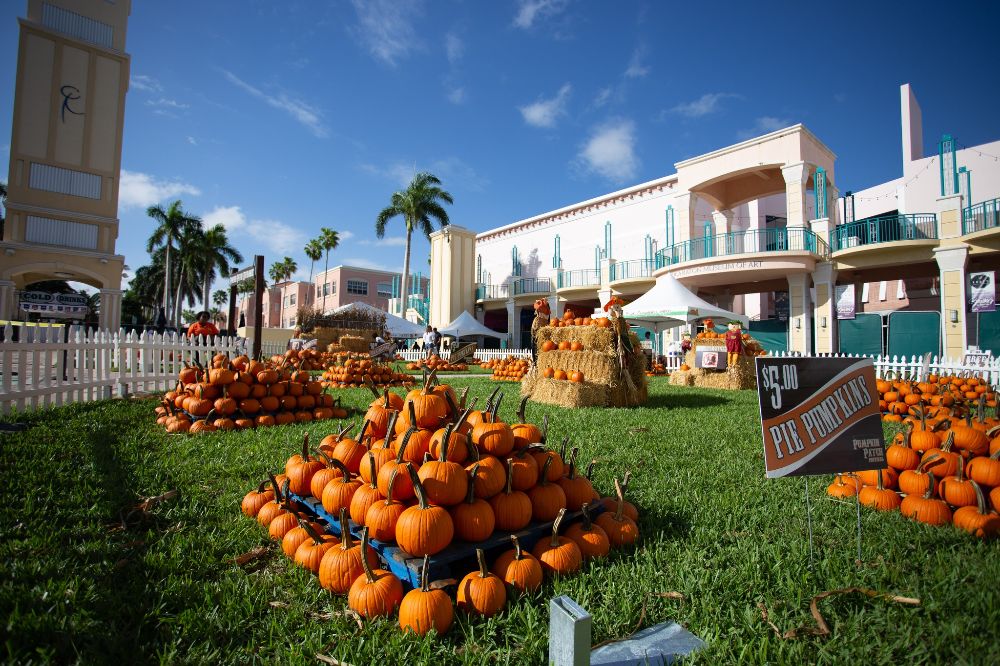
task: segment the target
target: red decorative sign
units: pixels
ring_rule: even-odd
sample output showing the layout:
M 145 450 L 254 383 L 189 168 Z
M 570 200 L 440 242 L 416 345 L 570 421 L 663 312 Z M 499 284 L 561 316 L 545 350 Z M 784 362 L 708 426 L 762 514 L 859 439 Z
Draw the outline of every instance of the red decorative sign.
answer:
M 885 446 L 878 403 L 874 365 L 870 359 L 827 358 L 771 358 L 757 357 L 756 362 L 766 473 L 768 478 L 802 475 L 813 475 L 876 469 L 886 467 Z

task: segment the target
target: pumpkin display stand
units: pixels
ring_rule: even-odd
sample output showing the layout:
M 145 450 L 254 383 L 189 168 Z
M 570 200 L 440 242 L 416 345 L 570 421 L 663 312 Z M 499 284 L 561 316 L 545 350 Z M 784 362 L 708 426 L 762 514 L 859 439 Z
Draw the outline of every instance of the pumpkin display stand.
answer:
M 608 327 L 584 326 L 546 326 L 538 329 L 537 342 L 540 350 L 535 365 L 523 379 L 521 395 L 530 397 L 533 401 L 570 408 L 592 406 L 623 407 L 646 403 L 648 392 L 645 371 L 646 357 L 641 353 L 639 340 L 633 332 L 628 333 L 634 352 L 624 354 L 625 367 L 621 369 L 615 331 Z M 567 377 L 563 379 L 560 371 Z
M 670 375 L 669 381 L 672 385 L 731 390 L 757 389 L 754 356 L 743 354 L 739 356 L 736 364 L 722 371 L 698 368 L 695 367 L 697 351 L 713 351 L 725 357 L 727 349 L 716 340 L 695 340 L 691 350 L 686 353 L 685 364 L 689 369 L 685 370 L 681 369 L 673 371 Z

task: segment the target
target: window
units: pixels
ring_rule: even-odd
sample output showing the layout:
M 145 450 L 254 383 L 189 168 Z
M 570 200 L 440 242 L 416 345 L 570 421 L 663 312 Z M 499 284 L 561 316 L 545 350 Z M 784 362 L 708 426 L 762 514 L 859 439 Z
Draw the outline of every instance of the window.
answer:
M 289 297 L 289 305 L 296 305 L 297 295 L 293 293 Z
M 368 295 L 368 282 L 364 280 L 357 280 L 347 279 L 347 293 L 355 295 Z
M 322 296 L 322 286 L 318 285 L 317 284 L 316 290 L 316 294 L 317 298 L 321 296 Z
M 392 298 L 393 295 L 392 290 L 392 283 L 387 283 L 381 282 L 377 284 L 377 292 L 378 296 L 386 298 Z

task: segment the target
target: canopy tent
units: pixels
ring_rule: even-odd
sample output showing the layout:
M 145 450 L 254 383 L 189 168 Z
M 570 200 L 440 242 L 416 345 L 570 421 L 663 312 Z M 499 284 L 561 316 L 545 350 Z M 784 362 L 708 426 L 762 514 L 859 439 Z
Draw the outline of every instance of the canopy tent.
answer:
M 363 302 L 356 301 L 332 310 L 332 313 L 337 314 L 345 312 L 354 311 L 378 313 L 386 318 L 386 327 L 390 335 L 394 338 L 410 338 L 419 337 L 423 335 L 425 328 L 419 325 L 397 316 L 388 313 L 376 307 Z
M 460 315 L 446 326 L 439 329 L 439 332 L 444 335 L 449 335 L 456 338 L 480 336 L 488 336 L 496 338 L 505 338 L 507 333 L 500 333 L 489 328 L 479 322 L 470 314 L 464 310 Z
M 712 318 L 742 321 L 745 327 L 749 325 L 748 317 L 719 308 L 698 297 L 680 283 L 676 278 L 668 274 L 659 277 L 651 290 L 623 308 L 623 313 L 630 323 L 639 324 L 653 329 L 656 333 L 704 318 Z

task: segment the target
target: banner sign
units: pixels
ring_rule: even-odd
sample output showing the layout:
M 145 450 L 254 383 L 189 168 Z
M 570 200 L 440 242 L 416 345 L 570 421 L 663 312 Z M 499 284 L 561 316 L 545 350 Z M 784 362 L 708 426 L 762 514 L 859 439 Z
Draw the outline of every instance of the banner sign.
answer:
M 970 291 L 971 311 L 975 313 L 980 312 L 992 312 L 996 310 L 995 273 L 992 271 L 987 272 L 969 273 Z
M 87 304 L 87 296 L 80 294 L 62 294 L 34 291 L 30 292 L 20 292 L 19 297 L 19 309 L 26 312 L 33 312 L 53 314 L 75 314 L 86 315 L 89 311 Z
M 874 365 L 870 359 L 830 358 L 776 358 L 756 357 L 756 366 L 765 459 L 766 477 L 773 478 L 785 476 L 812 475 L 878 469 L 886 467 L 885 446 L 877 395 Z
M 477 343 L 469 343 L 451 352 L 447 362 L 454 364 L 460 363 L 473 356 L 477 348 Z
M 695 350 L 695 365 L 697 368 L 722 370 L 727 369 L 728 357 L 725 347 L 707 348 L 702 347 Z
M 836 303 L 837 319 L 855 319 L 855 302 L 855 287 L 853 283 L 846 285 L 840 285 L 836 286 Z

